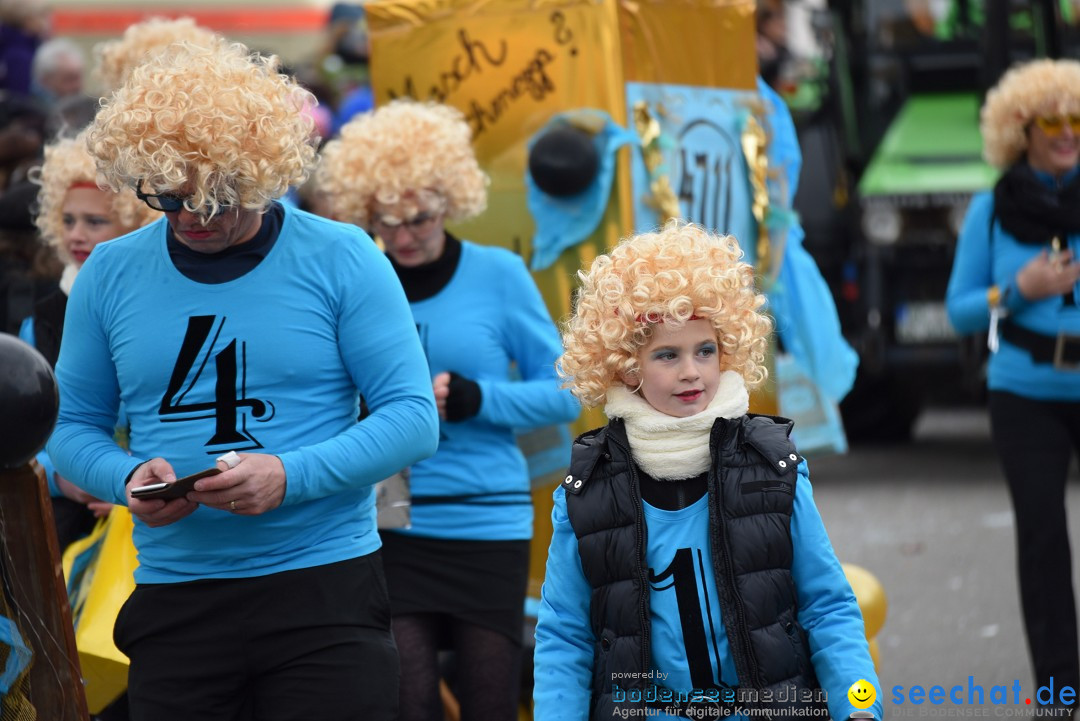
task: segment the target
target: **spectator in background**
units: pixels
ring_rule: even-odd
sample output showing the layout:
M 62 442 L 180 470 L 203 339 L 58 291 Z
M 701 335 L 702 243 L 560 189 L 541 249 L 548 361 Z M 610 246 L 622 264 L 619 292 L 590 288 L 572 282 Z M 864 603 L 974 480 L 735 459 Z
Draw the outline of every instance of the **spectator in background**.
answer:
M 38 187 L 29 181 L 23 181 L 0 193 L 0 332 L 16 334 L 22 321 L 32 313 L 36 301 L 55 290 L 61 268 L 53 250 L 40 242 L 33 221 L 32 209 L 38 194 Z
M 39 104 L 29 97 L 11 94 L 0 96 L 0 190 L 25 181 L 30 168 L 39 163 L 44 142 L 46 114 Z
M 51 12 L 45 0 L 0 0 L 0 89 L 16 95 L 30 96 L 32 87 L 32 63 L 37 50 L 49 33 Z
M 85 55 L 80 47 L 67 38 L 53 38 L 42 44 L 35 55 L 32 66 L 33 92 L 50 106 L 60 99 L 82 93 L 86 62 Z
M 83 51 L 74 43 L 66 38 L 53 38 L 42 44 L 35 55 L 32 66 L 33 84 L 33 91 L 50 106 L 60 99 L 82 93 L 86 61 Z
M 101 43 L 95 47 L 96 66 L 94 74 L 102 89 L 102 95 L 107 96 L 120 87 L 134 68 L 151 58 L 153 54 L 160 51 L 177 42 L 188 42 L 200 46 L 209 46 L 220 36 L 213 31 L 198 25 L 189 17 L 170 19 L 154 17 L 128 27 L 121 38 Z
M 131 660 L 128 694 L 132 721 L 192 721 L 282 718 L 332 721 L 396 719 L 398 667 L 375 521 L 373 484 L 435 451 L 438 421 L 423 354 L 404 294 L 389 264 L 362 231 L 282 205 L 275 199 L 306 178 L 315 160 L 310 119 L 299 112 L 311 95 L 279 72 L 277 61 L 220 38 L 201 46 L 177 43 L 135 68 L 102 107 L 88 133 L 90 153 L 113 191 L 129 188 L 165 218 L 94 250 L 71 289 L 57 373 L 60 413 L 47 448 L 59 471 L 93 496 L 128 506 L 135 521 L 136 587 L 117 619 L 114 641 Z M 136 489 L 200 471 L 210 464 L 222 471 L 175 500 L 139 498 Z M 131 428 L 129 456 L 114 444 L 111 430 L 122 399 Z M 372 413 L 357 424 L 361 392 Z
M 1024 621 L 1037 686 L 1080 688 L 1077 621 L 1065 500 L 1066 479 L 1080 447 L 1080 311 L 1077 305 L 1080 243 L 1080 61 L 1039 60 L 1011 69 L 988 94 L 980 116 L 986 161 L 1004 172 L 992 190 L 973 197 L 960 234 L 946 298 L 950 322 L 961 333 L 990 332 L 991 351 L 987 379 L 992 436 L 1010 490 L 1015 518 L 1019 582 Z
M 331 136 L 337 136 L 344 124 L 356 116 L 374 108 L 374 99 L 369 79 L 370 41 L 365 10 L 362 4 L 338 2 L 332 6 L 327 28 L 326 44 L 321 62 L 322 69 L 329 74 L 337 74 L 347 82 L 337 102 L 331 129 Z
M 467 122 L 459 111 L 444 105 L 399 100 L 347 123 L 339 139 L 327 143 L 319 176 L 335 217 L 364 227 L 381 238 L 405 292 L 427 357 L 442 426 L 437 454 L 411 467 L 412 527 L 383 533 L 394 633 L 401 659 L 401 721 L 426 721 L 441 717 L 438 653 L 444 647 L 455 651 L 457 690 L 463 721 L 506 721 L 517 718 L 524 610 L 533 510 L 526 460 L 516 444 L 514 429 L 540 427 L 576 419 L 580 409 L 570 393 L 559 389 L 553 364 L 560 351 L 558 332 L 522 259 L 507 250 L 459 240 L 444 229 L 446 222 L 472 218 L 486 208 L 488 179 L 477 163 Z M 509 377 L 514 363 L 522 380 Z
M 791 60 L 791 54 L 788 48 L 786 15 L 783 0 L 760 0 L 756 12 L 756 43 L 760 77 L 773 89 L 779 90 L 785 67 Z
M 57 101 L 50 110 L 45 122 L 45 135 L 48 142 L 64 137 L 71 137 L 78 134 L 92 122 L 99 107 L 100 99 L 80 94 L 68 96 Z

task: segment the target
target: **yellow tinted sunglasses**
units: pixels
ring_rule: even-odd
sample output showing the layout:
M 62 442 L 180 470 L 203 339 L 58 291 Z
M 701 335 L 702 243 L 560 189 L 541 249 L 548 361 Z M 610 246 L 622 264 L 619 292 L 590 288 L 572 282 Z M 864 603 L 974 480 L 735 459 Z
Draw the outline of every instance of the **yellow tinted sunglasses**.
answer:
M 1047 116 L 1036 116 L 1033 121 L 1047 136 L 1052 138 L 1060 136 L 1064 131 L 1066 122 L 1071 129 L 1073 134 L 1080 136 L 1080 115 L 1070 115 L 1064 116 L 1059 115 Z

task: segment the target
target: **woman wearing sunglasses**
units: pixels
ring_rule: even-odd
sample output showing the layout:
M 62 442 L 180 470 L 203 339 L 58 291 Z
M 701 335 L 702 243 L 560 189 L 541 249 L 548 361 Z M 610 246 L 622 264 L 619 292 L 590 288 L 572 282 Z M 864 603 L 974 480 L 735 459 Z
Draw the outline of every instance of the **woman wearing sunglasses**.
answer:
M 1012 498 L 1016 527 L 1020 595 L 1037 688 L 1053 683 L 1055 689 L 1080 686 L 1077 626 L 1065 508 L 1065 483 L 1070 463 L 1080 446 L 1080 309 L 1077 289 L 1080 268 L 1080 62 L 1039 60 L 1011 69 L 989 93 L 980 116 L 985 158 L 1003 172 L 992 191 L 974 196 L 961 231 L 947 294 L 949 318 L 960 333 L 989 332 L 990 357 L 987 377 L 992 433 Z
M 553 365 L 561 350 L 560 338 L 523 260 L 506 250 L 459 240 L 446 231 L 443 223 L 477 216 L 486 206 L 488 179 L 479 166 L 472 147 L 470 129 L 460 111 L 442 105 L 397 101 L 349 122 L 325 148 L 318 183 L 329 195 L 335 218 L 357 224 L 381 238 L 408 299 L 428 360 L 441 422 L 437 454 L 411 467 L 412 528 L 383 533 L 385 568 L 401 665 L 400 720 L 419 721 L 441 717 L 438 651 L 446 646 L 456 651 L 456 689 L 463 721 L 508 721 L 517 717 L 524 606 L 533 515 L 527 467 L 512 430 L 570 421 L 580 413 L 576 399 L 560 388 Z M 522 381 L 510 381 L 510 365 L 515 364 Z
M 99 187 L 97 171 L 87 149 L 84 132 L 73 138 L 60 139 L 45 148 L 43 165 L 30 175 L 41 186 L 38 197 L 39 205 L 35 221 L 43 240 L 53 247 L 64 267 L 58 290 L 36 301 L 33 315 L 25 319 L 20 329 L 20 337 L 38 349 L 54 367 L 58 357 L 68 296 L 80 268 L 97 244 L 121 236 L 154 220 L 158 216 L 129 190 L 117 193 Z M 110 504 L 99 501 L 55 473 L 47 455 L 43 453 L 37 458 L 45 466 L 53 499 L 53 510 L 61 549 L 91 530 L 95 516 L 107 514 Z

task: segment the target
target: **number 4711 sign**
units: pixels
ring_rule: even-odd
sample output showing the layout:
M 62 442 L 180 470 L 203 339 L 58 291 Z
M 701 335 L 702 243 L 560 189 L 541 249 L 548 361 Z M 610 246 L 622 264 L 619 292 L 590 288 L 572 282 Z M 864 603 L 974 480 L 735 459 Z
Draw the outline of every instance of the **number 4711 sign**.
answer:
M 631 82 L 626 84 L 628 112 L 632 118 L 635 105 L 642 102 L 659 121 L 666 174 L 678 198 L 681 217 L 716 232 L 734 235 L 748 252 L 752 252 L 752 244 L 745 241 L 756 236 L 756 223 L 750 211 L 752 201 L 746 164 L 741 149 L 741 126 L 756 94 L 746 91 L 665 84 Z M 650 175 L 639 152 L 634 157 L 631 168 L 634 197 L 634 225 L 639 231 L 654 228 L 661 222 L 656 209 L 651 203 Z
M 187 329 L 159 409 L 162 422 L 191 422 L 214 419 L 213 433 L 206 442 L 207 453 L 213 455 L 225 450 L 252 450 L 264 447 L 246 428 L 248 415 L 259 422 L 269 421 L 276 412 L 271 402 L 246 397 L 247 364 L 246 359 L 246 343 L 235 338 L 222 339 L 226 317 L 211 316 L 190 316 Z M 213 396 L 206 394 L 207 383 L 199 380 L 213 378 Z

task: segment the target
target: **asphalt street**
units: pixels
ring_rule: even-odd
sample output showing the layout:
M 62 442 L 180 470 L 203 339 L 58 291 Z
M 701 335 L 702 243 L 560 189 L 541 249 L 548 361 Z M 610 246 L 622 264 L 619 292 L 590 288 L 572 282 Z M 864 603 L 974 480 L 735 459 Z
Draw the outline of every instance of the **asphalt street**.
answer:
M 885 625 L 878 637 L 881 649 L 880 669 L 887 717 L 1011 717 L 1031 713 L 1024 703 L 1035 691 L 1024 638 L 1017 590 L 1013 525 L 1008 494 L 990 440 L 988 419 L 981 409 L 937 409 L 923 413 L 911 443 L 854 447 L 847 455 L 809 459 L 816 499 L 840 560 L 864 566 L 884 584 L 889 606 Z M 913 704 L 906 697 L 911 686 L 963 686 L 963 703 Z M 1074 468 L 1066 493 L 1073 547 L 1080 536 L 1080 477 Z M 1009 687 L 1009 704 L 991 705 L 989 696 L 994 685 Z M 969 705 L 967 688 L 971 682 L 984 689 L 984 704 Z M 892 687 L 904 686 L 905 704 L 892 703 Z M 1019 707 L 1011 702 L 1015 682 L 1022 688 Z M 1080 564 L 1074 552 L 1074 580 Z

